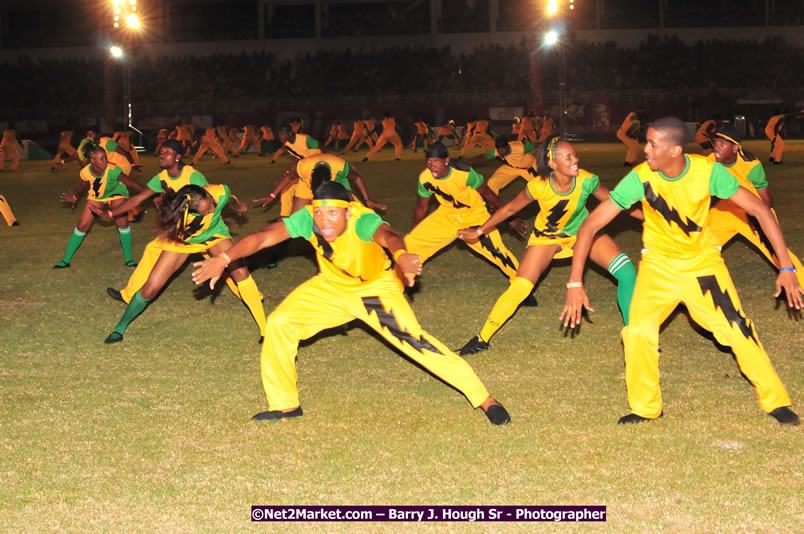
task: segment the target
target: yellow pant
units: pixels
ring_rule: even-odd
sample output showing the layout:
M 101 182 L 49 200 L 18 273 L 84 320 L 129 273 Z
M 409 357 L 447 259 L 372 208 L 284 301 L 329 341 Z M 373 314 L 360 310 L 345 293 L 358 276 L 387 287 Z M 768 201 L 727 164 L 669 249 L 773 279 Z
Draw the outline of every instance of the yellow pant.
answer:
M 220 143 L 216 140 L 211 141 L 207 139 L 201 138 L 201 144 L 197 152 L 192 161 L 192 165 L 196 165 L 198 161 L 205 153 L 209 148 L 219 159 L 225 163 L 229 161 Z
M 52 163 L 59 163 L 64 156 L 64 155 L 71 156 L 76 153 L 76 149 L 71 146 L 69 142 L 63 143 L 60 142 L 57 149 L 55 156 Z
M 426 217 L 404 238 L 408 252 L 420 255 L 422 264 L 437 252 L 457 239 L 457 230 L 483 224 L 490 216 L 485 208 L 468 210 L 459 212 L 440 207 Z M 475 243 L 467 243 L 473 251 L 482 256 L 497 266 L 509 279 L 513 279 L 518 268 L 518 262 L 515 255 L 510 252 L 504 244 L 497 229 L 483 236 Z
M 500 191 L 518 177 L 525 179 L 528 182 L 536 176 L 530 173 L 528 168 L 522 169 L 503 164 L 494 172 L 487 182 L 488 187 L 497 195 Z
M 617 136 L 620 141 L 626 145 L 627 150 L 625 158 L 625 163 L 635 163 L 638 155 L 640 145 L 638 140 L 627 136 L 624 132 L 618 130 Z
M 301 285 L 289 294 L 267 319 L 265 339 L 261 355 L 261 374 L 264 391 L 271 410 L 286 410 L 300 405 L 297 385 L 296 359 L 299 341 L 311 337 L 322 330 L 335 327 L 357 318 L 367 324 L 395 348 L 465 395 L 473 407 L 478 407 L 489 397 L 488 392 L 469 364 L 421 328 L 403 293 L 401 284 L 392 271 L 386 271 L 378 280 L 361 284 L 355 287 L 346 287 L 333 284 L 319 274 Z
M 2 215 L 6 222 L 8 226 L 12 226 L 16 221 L 16 219 L 7 201 L 3 195 L 0 195 L 0 215 Z
M 758 222 L 751 223 L 746 212 L 728 200 L 721 200 L 710 211 L 710 226 L 717 240 L 724 246 L 738 234 L 742 236 L 758 249 L 778 270 L 781 266 L 778 258 L 773 251 L 770 243 L 758 227 Z M 788 248 L 788 253 L 795 268 L 799 284 L 804 287 L 804 267 L 796 256 Z
M 395 153 L 395 158 L 400 159 L 403 146 L 400 136 L 394 132 L 391 133 L 383 132 L 378 139 L 374 146 L 368 152 L 365 157 L 369 159 L 381 149 L 386 144 L 390 142 L 394 147 Z
M 346 152 L 350 149 L 357 150 L 362 144 L 366 144 L 370 150 L 374 145 L 373 141 L 370 136 L 362 134 L 353 134 L 349 142 L 343 150 L 342 152 Z
M 196 248 L 190 249 L 183 245 L 173 244 L 159 238 L 156 238 L 149 242 L 144 249 L 143 254 L 137 266 L 131 276 L 125 288 L 120 291 L 121 295 L 127 304 L 129 303 L 134 294 L 143 287 L 148 278 L 162 251 L 163 250 L 171 250 L 179 252 L 198 253 L 202 253 L 206 251 L 210 245 L 200 245 Z M 237 298 L 241 298 L 239 290 L 235 282 L 227 275 L 225 279 L 227 285 Z
M 661 414 L 662 408 L 658 363 L 659 359 L 658 346 L 660 325 L 680 303 L 684 303 L 694 321 L 713 333 L 719 343 L 731 347 L 741 371 L 754 386 L 761 408 L 766 412 L 791 404 L 790 398 L 757 337 L 753 324 L 743 313 L 739 299 L 727 269 L 717 249 L 689 259 L 674 258 L 645 252 L 639 266 L 636 284 L 630 309 L 630 323 L 622 331 L 625 356 L 625 376 L 631 412 L 642 417 L 655 418 Z
M 781 162 L 784 149 L 784 141 L 781 135 L 777 135 L 771 139 L 771 147 L 770 158 L 777 162 Z

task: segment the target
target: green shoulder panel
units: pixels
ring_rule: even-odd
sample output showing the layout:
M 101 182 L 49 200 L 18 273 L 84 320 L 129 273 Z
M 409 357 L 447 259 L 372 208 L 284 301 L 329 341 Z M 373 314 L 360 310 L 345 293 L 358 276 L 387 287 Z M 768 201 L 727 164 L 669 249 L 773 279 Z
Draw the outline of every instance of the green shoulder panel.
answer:
M 480 174 L 476 172 L 473 168 L 470 168 L 467 178 L 466 185 L 476 190 L 484 183 L 484 177 Z
M 309 207 L 305 207 L 289 216 L 282 219 L 291 238 L 301 237 L 309 241 L 313 235 L 313 221 L 312 212 Z
M 762 165 L 758 162 L 749 172 L 747 178 L 754 186 L 758 190 L 764 189 L 769 186 L 766 174 Z
M 730 198 L 739 189 L 739 183 L 735 177 L 728 171 L 728 169 L 719 163 L 714 163 L 712 169 L 709 186 L 709 191 L 712 196 L 725 199 Z
M 355 230 L 358 237 L 361 241 L 368 242 L 372 242 L 374 234 L 379 226 L 383 224 L 388 224 L 387 222 L 383 221 L 378 214 L 372 212 L 368 212 L 362 214 L 356 222 L 355 225 Z
M 627 209 L 637 202 L 641 201 L 644 197 L 644 187 L 638 173 L 633 169 L 623 178 L 611 192 L 610 197 L 620 209 Z

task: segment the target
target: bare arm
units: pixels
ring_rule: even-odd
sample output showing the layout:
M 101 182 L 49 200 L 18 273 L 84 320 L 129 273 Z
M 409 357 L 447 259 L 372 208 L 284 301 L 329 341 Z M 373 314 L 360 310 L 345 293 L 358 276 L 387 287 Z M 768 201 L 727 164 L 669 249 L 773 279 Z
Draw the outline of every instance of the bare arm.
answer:
M 246 257 L 260 250 L 271 246 L 290 238 L 289 234 L 284 222 L 280 220 L 261 230 L 247 236 L 240 240 L 223 254 L 192 264 L 199 268 L 192 273 L 193 281 L 198 285 L 210 279 L 210 288 L 214 288 L 215 284 L 228 264 L 235 260 Z
M 594 197 L 601 202 L 609 198 L 610 191 L 604 184 L 599 184 L 597 188 L 593 193 Z M 627 211 L 630 216 L 636 218 L 637 220 L 644 221 L 644 215 L 640 207 L 633 207 Z
M 583 308 L 593 311 L 582 285 L 583 271 L 596 233 L 618 215 L 621 211 L 620 207 L 610 199 L 606 199 L 590 213 L 578 229 L 575 246 L 573 248 L 573 257 L 568 286 L 572 283 L 573 287 L 568 287 L 565 305 L 560 316 L 564 321 L 564 327 L 574 328 L 580 324 Z
M 124 202 L 113 210 L 101 214 L 113 218 L 134 208 L 141 204 L 144 201 L 153 196 L 157 195 L 157 193 L 147 187 Z
M 761 199 L 768 208 L 773 208 L 773 200 L 769 188 L 764 188 L 757 191 Z
M 121 173 L 118 180 L 128 187 L 139 193 L 143 192 L 146 188 L 142 186 L 128 177 L 128 175 Z
M 427 214 L 428 207 L 429 205 L 430 197 L 419 197 L 418 202 L 414 211 L 414 214 L 412 228 L 414 228 L 424 219 Z
M 502 222 L 520 211 L 533 201 L 525 188 L 524 190 L 508 203 L 500 208 L 483 224 L 476 228 L 472 228 L 462 229 L 458 231 L 458 237 L 464 240 L 473 241 L 477 239 L 482 235 L 491 231 Z
M 386 205 L 374 201 L 370 198 L 362 178 L 353 166 L 350 166 L 350 170 L 347 176 L 347 178 L 352 186 L 360 192 L 366 206 L 375 210 L 383 210 L 388 209 Z
M 778 222 L 769 207 L 761 200 L 745 188 L 740 187 L 730 199 L 749 214 L 756 218 L 771 244 L 780 262 L 781 269 L 776 281 L 776 292 L 773 297 L 778 297 L 784 289 L 789 307 L 794 307 L 799 311 L 804 305 L 804 291 L 798 282 L 793 264 L 788 253 L 787 246 Z
M 252 202 L 256 203 L 260 203 L 261 207 L 266 207 L 281 194 L 281 193 L 293 180 L 298 181 L 299 177 L 296 171 L 296 165 L 291 165 L 283 175 L 279 179 L 276 183 L 274 190 L 267 196 L 253 199 Z

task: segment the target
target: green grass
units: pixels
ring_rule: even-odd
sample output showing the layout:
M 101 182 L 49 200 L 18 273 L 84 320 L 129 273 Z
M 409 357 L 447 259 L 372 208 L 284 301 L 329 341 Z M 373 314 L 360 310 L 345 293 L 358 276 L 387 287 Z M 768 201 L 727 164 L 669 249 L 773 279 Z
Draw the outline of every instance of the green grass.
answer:
M 67 270 L 50 269 L 61 257 L 79 213 L 59 206 L 58 195 L 77 180 L 77 167 L 50 174 L 46 162 L 24 162 L 17 173 L 0 173 L 0 192 L 7 197 L 22 226 L 0 228 L 0 530 L 8 532 L 66 531 L 203 532 L 236 531 L 418 531 L 529 532 L 539 527 L 529 523 L 353 524 L 323 523 L 251 524 L 250 504 L 366 505 L 607 504 L 609 522 L 561 529 L 627 532 L 800 532 L 804 482 L 801 428 L 782 428 L 760 410 L 751 387 L 740 375 L 732 358 L 691 328 L 685 312 L 674 314 L 663 331 L 661 368 L 666 417 L 654 423 L 625 428 L 614 423 L 627 411 L 615 287 L 609 278 L 591 269 L 584 279 L 596 312 L 574 338 L 560 331 L 558 316 L 564 301 L 568 262 L 557 262 L 538 287 L 539 308 L 521 309 L 493 340 L 491 351 L 468 358 L 489 389 L 511 411 L 513 425 L 495 428 L 459 394 L 413 365 L 358 325 L 344 336 L 332 331 L 302 346 L 297 363 L 304 418 L 256 426 L 248 417 L 267 408 L 259 380 L 258 331 L 246 309 L 225 288 L 215 297 L 194 290 L 187 268 L 133 324 L 120 345 L 107 346 L 102 343 L 124 308 L 104 294 L 106 286 L 123 287 L 128 276 L 114 228 L 95 225 Z M 476 333 L 507 282 L 497 270 L 458 244 L 427 262 L 413 306 L 422 325 L 450 347 L 458 347 Z M 802 330 L 772 298 L 775 271 L 745 243 L 734 242 L 723 252 L 746 310 L 798 408 L 804 387 Z M 391 161 L 391 151 L 382 151 L 376 162 L 360 163 L 363 154 L 352 155 L 375 198 L 390 205 L 386 217 L 402 234 L 409 229 L 423 155 L 406 152 L 403 162 Z M 784 165 L 766 169 L 790 248 L 804 255 L 801 209 L 804 144 L 789 141 Z M 199 166 L 212 183 L 224 182 L 244 200 L 268 193 L 284 167 L 249 154 L 226 166 L 205 158 Z M 316 272 L 308 244 L 295 244 L 276 270 L 257 269 L 254 275 L 269 313 L 290 290 Z M 577 145 L 582 166 L 599 174 L 612 187 L 623 174 L 621 145 Z M 640 247 L 639 225 L 623 216 L 611 229 L 636 264 Z M 234 232 L 242 237 L 278 215 L 278 205 L 265 211 L 255 208 Z M 143 223 L 133 226 L 136 255 L 149 239 L 154 216 L 152 207 Z M 766 160 L 768 143 L 748 143 L 746 147 Z M 156 160 L 144 157 L 145 178 L 156 173 Z M 509 233 L 503 238 L 517 254 L 525 247 Z M 521 182 L 504 191 L 507 200 L 521 190 Z M 494 164 L 478 168 L 487 177 Z

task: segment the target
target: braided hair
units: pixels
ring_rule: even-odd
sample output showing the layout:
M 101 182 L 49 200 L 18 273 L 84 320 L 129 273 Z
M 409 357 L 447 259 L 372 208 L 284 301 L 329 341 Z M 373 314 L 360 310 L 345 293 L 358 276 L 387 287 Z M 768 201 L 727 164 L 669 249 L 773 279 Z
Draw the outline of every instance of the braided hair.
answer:
M 187 185 L 176 191 L 168 190 L 163 196 L 160 208 L 160 213 L 156 228 L 156 235 L 169 241 L 178 242 L 183 242 L 183 238 L 190 214 L 196 211 L 201 201 L 206 198 L 215 203 L 207 191 L 198 185 Z
M 554 160 L 559 142 L 562 140 L 560 136 L 554 136 L 556 137 L 547 138 L 541 143 L 537 152 L 536 163 L 537 161 L 537 171 L 541 180 L 547 180 L 553 171 L 548 164 Z

